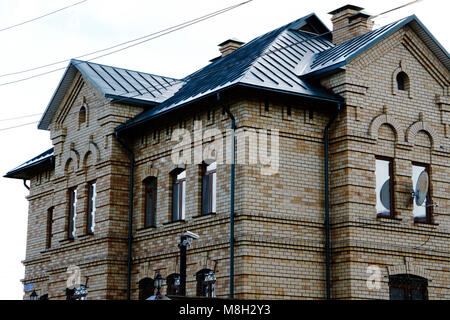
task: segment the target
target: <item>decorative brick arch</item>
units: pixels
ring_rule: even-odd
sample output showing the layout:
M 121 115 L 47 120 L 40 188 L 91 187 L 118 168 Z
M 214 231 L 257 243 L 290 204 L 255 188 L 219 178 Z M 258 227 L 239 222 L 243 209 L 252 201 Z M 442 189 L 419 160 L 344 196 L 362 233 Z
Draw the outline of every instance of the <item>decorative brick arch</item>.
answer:
M 398 120 L 394 117 L 385 113 L 374 118 L 371 123 L 369 129 L 369 134 L 371 138 L 378 139 L 378 134 L 379 130 L 382 125 L 386 124 L 390 125 L 393 129 L 395 133 L 396 138 L 396 142 L 405 142 L 402 140 L 403 135 L 401 134 L 403 130 L 401 125 Z
M 182 170 L 186 170 L 187 169 L 186 164 L 180 164 L 176 165 L 176 164 L 172 166 L 171 166 L 169 170 L 169 172 L 172 172 L 178 169 Z
M 422 120 L 419 120 L 411 125 L 407 130 L 406 133 L 406 141 L 410 143 L 413 143 L 415 139 L 417 134 L 421 131 L 425 131 L 429 136 L 431 140 L 431 144 L 433 149 L 438 143 L 438 135 L 435 129 L 428 123 Z
M 150 163 L 150 164 L 146 166 L 144 175 L 145 175 L 146 178 L 151 177 L 158 177 L 159 171 L 159 170 L 155 168 L 153 163 Z
M 75 160 L 72 159 L 74 158 L 68 157 L 64 163 L 63 171 L 65 175 L 66 173 L 67 175 L 68 171 L 69 164 L 73 163 L 72 162 L 76 164 Z M 77 168 L 75 165 L 75 170 L 76 172 Z
M 93 155 L 96 163 L 98 163 L 100 160 L 101 159 L 100 154 L 100 150 L 97 144 L 92 141 L 90 141 L 88 145 L 88 147 L 85 151 L 82 158 L 82 166 L 84 170 L 86 168 L 86 164 L 87 158 L 91 153 Z
M 64 162 L 64 168 L 63 166 L 64 172 L 65 172 L 67 168 L 67 165 L 70 160 L 74 161 L 75 165 L 75 170 L 78 170 L 80 167 L 80 155 L 79 153 L 76 149 L 71 146 L 71 147 L 68 153 L 65 158 Z
M 412 262 L 406 262 L 405 264 L 401 264 L 392 266 L 388 266 L 388 273 L 391 277 L 392 275 L 405 274 L 409 274 L 419 276 L 424 278 L 428 280 L 432 280 L 430 273 L 424 267 L 420 266 L 417 265 Z

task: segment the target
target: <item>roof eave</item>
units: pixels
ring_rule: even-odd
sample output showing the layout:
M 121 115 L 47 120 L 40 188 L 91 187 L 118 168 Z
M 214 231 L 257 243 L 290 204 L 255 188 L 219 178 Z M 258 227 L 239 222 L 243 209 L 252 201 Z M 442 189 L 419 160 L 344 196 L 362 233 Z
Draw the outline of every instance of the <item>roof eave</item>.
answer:
M 28 180 L 34 175 L 33 173 L 39 172 L 48 169 L 52 168 L 54 164 L 54 156 L 49 157 L 36 162 L 28 166 L 21 167 L 21 168 L 17 170 L 13 170 L 4 175 L 5 178 L 19 179 L 24 180 Z
M 57 96 L 61 87 L 66 80 L 66 76 L 67 77 L 70 70 L 73 65 L 71 60 L 69 64 L 66 69 L 63 76 L 60 80 L 44 112 L 38 124 L 38 129 L 43 130 L 49 130 L 49 125 L 50 121 L 49 119 L 47 124 L 42 123 L 49 115 L 50 110 L 53 104 L 53 102 Z M 69 81 L 69 82 L 73 81 L 73 78 Z
M 126 123 L 122 124 L 115 128 L 115 132 L 119 134 L 126 131 L 130 130 L 150 121 L 161 117 L 169 113 L 173 112 L 189 105 L 216 94 L 223 90 L 227 90 L 231 89 L 235 87 L 243 87 L 252 88 L 264 91 L 280 93 L 285 94 L 289 94 L 294 96 L 303 97 L 309 99 L 318 100 L 326 102 L 335 103 L 341 103 L 345 100 L 337 95 L 335 98 L 331 97 L 327 97 L 316 95 L 311 95 L 289 91 L 259 86 L 241 82 L 239 83 L 235 83 L 229 86 L 218 89 L 207 94 L 178 105 L 174 108 L 170 108 L 162 112 L 147 118 L 141 120 L 136 122 Z

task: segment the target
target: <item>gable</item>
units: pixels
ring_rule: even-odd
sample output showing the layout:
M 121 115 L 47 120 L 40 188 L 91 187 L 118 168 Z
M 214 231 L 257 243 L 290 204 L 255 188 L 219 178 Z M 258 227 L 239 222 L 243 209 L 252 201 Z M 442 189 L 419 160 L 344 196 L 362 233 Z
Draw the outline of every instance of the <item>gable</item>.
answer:
M 90 123 L 94 121 L 99 117 L 98 114 L 102 112 L 104 106 L 108 104 L 109 100 L 105 98 L 101 92 L 88 81 L 85 78 L 80 72 L 76 72 L 73 81 L 67 89 L 65 95 L 61 101 L 60 105 L 56 109 L 50 122 L 49 127 L 52 131 L 65 128 L 70 135 L 70 131 L 76 131 L 88 128 Z
M 393 95 L 396 95 L 396 76 L 401 72 L 413 77 L 411 83 L 413 86 L 410 91 L 409 97 L 413 99 L 414 91 L 417 92 L 424 88 L 431 89 L 433 83 L 437 83 L 439 86 L 435 94 L 444 94 L 446 89 L 450 84 L 449 71 L 439 58 L 434 53 L 420 37 L 410 25 L 406 25 L 395 32 L 388 37 L 380 41 L 374 46 L 361 54 L 346 66 L 346 73 L 349 77 L 356 76 L 363 82 L 371 75 L 376 72 L 375 67 L 382 68 L 386 74 L 384 80 L 390 83 L 389 88 Z M 423 83 L 419 88 L 416 80 L 420 78 Z M 428 76 L 422 75 L 424 71 Z M 419 73 L 422 77 L 418 77 Z
M 105 98 L 127 102 L 129 104 L 143 106 L 154 106 L 162 102 L 173 95 L 179 88 L 183 82 L 173 78 L 159 76 L 147 73 L 140 72 L 98 64 L 90 62 L 72 59 L 69 64 L 46 109 L 37 128 L 44 130 L 49 130 L 49 125 L 76 77 L 78 72 L 82 74 L 86 81 L 92 84 L 101 94 Z
M 440 60 L 447 70 L 450 70 L 450 57 L 448 53 L 418 19 L 415 15 L 413 15 L 382 27 L 347 41 L 334 47 L 316 54 L 311 60 L 309 65 L 300 75 L 304 78 L 313 78 L 328 74 L 344 68 L 349 63 L 363 54 L 368 50 L 372 48 L 394 33 L 406 26 L 410 27 L 426 45 L 429 50 Z

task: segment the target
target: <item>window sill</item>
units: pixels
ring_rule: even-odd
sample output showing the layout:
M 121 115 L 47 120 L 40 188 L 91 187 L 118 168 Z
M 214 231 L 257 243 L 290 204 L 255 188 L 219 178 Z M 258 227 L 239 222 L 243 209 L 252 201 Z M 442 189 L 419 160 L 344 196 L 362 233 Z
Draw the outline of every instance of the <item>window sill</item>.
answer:
M 144 227 L 142 228 L 136 229 L 136 232 L 144 231 L 146 230 L 157 229 L 157 226 L 146 226 L 148 227 Z
M 422 220 L 414 219 L 414 224 L 420 225 L 424 225 L 437 226 L 440 224 L 432 222 L 426 220 Z
M 71 243 L 75 241 L 76 240 L 72 238 L 68 238 L 68 239 L 59 240 L 59 243 L 65 244 L 66 243 Z
M 216 212 L 210 212 L 212 213 L 207 213 L 199 215 L 193 217 L 193 219 L 196 219 L 209 216 L 215 216 L 216 214 Z
M 384 220 L 384 219 L 388 220 L 401 221 L 404 219 L 396 217 L 394 214 L 394 216 L 379 214 L 377 215 L 377 219 Z
M 95 234 L 93 233 L 88 233 L 81 235 L 76 238 L 79 238 L 81 239 L 87 237 L 92 236 Z
M 164 223 L 162 224 L 165 225 L 169 225 L 179 223 L 184 223 L 187 221 L 183 220 L 179 220 L 175 221 L 172 221 Z

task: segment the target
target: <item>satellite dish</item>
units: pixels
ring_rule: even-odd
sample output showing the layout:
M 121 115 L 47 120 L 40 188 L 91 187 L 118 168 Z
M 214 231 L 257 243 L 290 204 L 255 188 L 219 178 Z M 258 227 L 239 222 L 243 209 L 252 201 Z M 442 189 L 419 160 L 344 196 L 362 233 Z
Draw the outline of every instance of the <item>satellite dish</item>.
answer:
M 382 204 L 386 209 L 390 210 L 390 179 L 388 179 L 383 185 L 380 192 L 380 199 Z
M 419 176 L 416 186 L 414 194 L 415 200 L 417 206 L 421 206 L 425 201 L 427 197 L 428 193 L 429 183 L 429 177 L 427 172 L 423 171 Z

